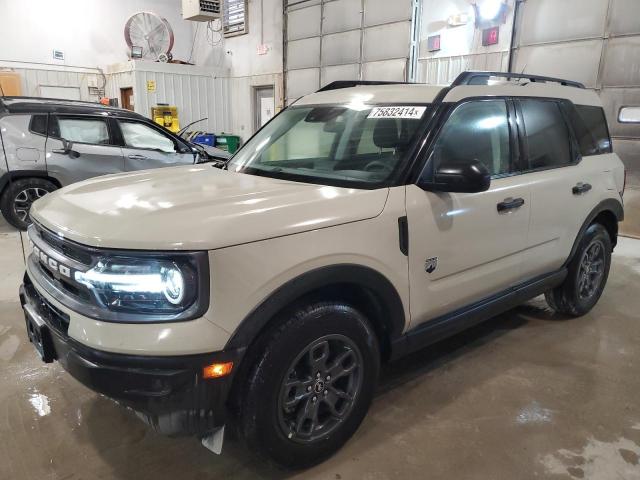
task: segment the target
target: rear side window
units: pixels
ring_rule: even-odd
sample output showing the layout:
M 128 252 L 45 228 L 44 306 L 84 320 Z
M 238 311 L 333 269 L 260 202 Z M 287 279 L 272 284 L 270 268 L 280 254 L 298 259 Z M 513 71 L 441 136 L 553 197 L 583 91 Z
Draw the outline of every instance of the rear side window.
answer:
M 33 115 L 30 124 L 30 128 L 31 132 L 42 135 L 47 135 L 47 121 L 48 115 Z
M 110 144 L 110 140 L 108 126 L 106 120 L 99 118 L 72 118 L 58 117 L 59 136 L 67 140 L 80 143 L 99 145 L 106 145 Z
M 569 132 L 558 103 L 554 101 L 536 100 L 521 100 L 520 102 L 526 135 L 526 149 L 528 153 L 529 169 L 534 170 L 566 166 L 572 163 L 571 146 Z
M 585 156 L 611 153 L 611 143 L 605 117 L 604 111 L 601 107 L 580 105 L 571 105 L 569 108 L 569 115 L 579 146 L 581 155 Z

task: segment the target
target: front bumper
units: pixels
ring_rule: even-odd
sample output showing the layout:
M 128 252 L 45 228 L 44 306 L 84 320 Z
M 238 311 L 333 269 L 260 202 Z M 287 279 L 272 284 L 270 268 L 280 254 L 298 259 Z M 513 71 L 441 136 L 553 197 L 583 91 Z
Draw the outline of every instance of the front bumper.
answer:
M 56 360 L 75 378 L 89 388 L 115 400 L 139 413 L 142 418 L 159 432 L 169 435 L 207 435 L 226 423 L 227 401 L 234 374 L 241 361 L 244 350 L 217 352 L 206 354 L 171 356 L 149 356 L 118 354 L 87 347 L 67 335 L 68 317 L 40 295 L 26 274 L 20 290 L 20 299 L 23 309 L 30 339 L 39 351 L 45 362 Z M 203 367 L 213 362 L 234 362 L 234 369 L 230 375 L 215 379 L 202 379 Z M 38 332 L 34 334 L 34 326 L 38 326 Z

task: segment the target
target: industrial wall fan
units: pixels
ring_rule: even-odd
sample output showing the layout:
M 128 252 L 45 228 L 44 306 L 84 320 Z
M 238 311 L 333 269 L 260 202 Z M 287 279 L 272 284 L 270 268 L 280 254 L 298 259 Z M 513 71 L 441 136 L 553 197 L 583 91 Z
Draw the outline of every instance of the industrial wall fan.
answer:
M 167 62 L 172 59 L 171 51 L 174 44 L 174 36 L 172 28 L 167 20 L 151 12 L 140 12 L 131 16 L 126 23 L 124 32 L 126 42 L 130 50 L 132 58 L 140 58 L 153 61 Z

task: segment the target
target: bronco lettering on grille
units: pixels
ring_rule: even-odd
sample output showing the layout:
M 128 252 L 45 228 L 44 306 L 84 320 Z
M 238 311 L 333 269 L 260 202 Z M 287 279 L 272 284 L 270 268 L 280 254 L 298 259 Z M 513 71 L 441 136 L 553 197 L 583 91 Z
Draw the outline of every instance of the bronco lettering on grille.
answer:
M 33 253 L 40 261 L 43 264 L 53 271 L 58 272 L 62 275 L 66 277 L 71 278 L 71 268 L 65 265 L 50 257 L 43 252 L 36 246 L 31 242 Z

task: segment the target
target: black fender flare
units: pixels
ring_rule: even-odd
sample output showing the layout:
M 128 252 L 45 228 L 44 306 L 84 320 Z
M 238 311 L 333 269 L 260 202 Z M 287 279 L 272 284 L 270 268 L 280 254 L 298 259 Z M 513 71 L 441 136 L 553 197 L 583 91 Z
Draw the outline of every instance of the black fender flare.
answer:
M 604 212 L 611 212 L 616 218 L 618 222 L 622 222 L 624 219 L 624 208 L 622 202 L 612 198 L 609 198 L 599 203 L 589 214 L 583 223 L 575 240 L 574 241 L 571 251 L 564 265 L 566 267 L 572 260 L 575 254 L 581 239 L 587 229 L 593 222 L 597 216 Z M 616 239 L 612 238 L 612 242 L 615 244 Z
M 58 186 L 60 189 L 62 186 L 58 180 L 50 176 L 46 170 L 16 170 L 18 171 L 13 171 L 3 174 L 0 178 L 0 191 L 2 193 L 11 180 L 16 180 L 24 178 L 40 178 L 48 180 L 52 182 Z
M 363 288 L 377 297 L 384 308 L 386 313 L 383 326 L 391 339 L 399 337 L 404 329 L 405 323 L 405 314 L 402 301 L 396 289 L 388 279 L 379 272 L 369 267 L 355 264 L 338 264 L 314 269 L 286 282 L 278 288 L 248 314 L 238 326 L 225 346 L 223 350 L 229 350 L 248 347 L 267 325 L 276 314 L 299 299 L 320 289 L 331 286 L 348 284 Z

